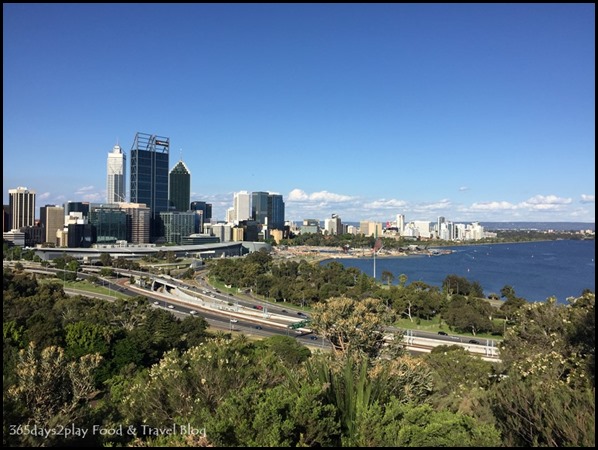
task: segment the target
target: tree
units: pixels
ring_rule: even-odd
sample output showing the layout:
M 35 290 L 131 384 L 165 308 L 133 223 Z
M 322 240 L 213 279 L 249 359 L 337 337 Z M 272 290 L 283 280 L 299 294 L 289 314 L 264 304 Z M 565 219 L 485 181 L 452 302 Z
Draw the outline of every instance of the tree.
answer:
M 593 368 L 595 329 L 593 325 L 595 296 L 590 293 L 572 301 L 567 305 L 558 304 L 555 298 L 550 298 L 545 302 L 528 303 L 518 310 L 514 325 L 508 329 L 501 345 L 501 356 L 504 366 L 488 401 L 504 436 L 504 443 L 508 446 L 556 446 L 595 447 L 595 393 Z
M 383 271 L 381 277 L 382 280 L 388 285 L 392 284 L 392 283 L 394 280 L 394 275 L 389 271 Z
M 491 306 L 487 301 L 478 299 L 468 299 L 459 295 L 455 295 L 448 304 L 447 310 L 443 313 L 442 317 L 451 328 L 461 332 L 471 332 L 474 336 L 478 333 L 493 330 L 493 325 L 490 319 L 493 310 Z
M 408 279 L 407 275 L 405 274 L 400 274 L 399 277 L 399 285 L 400 287 L 404 287 Z
M 8 397 L 26 409 L 27 413 L 20 425 L 36 426 L 46 430 L 58 425 L 72 424 L 76 426 L 82 422 L 89 413 L 88 404 L 98 393 L 93 380 L 93 373 L 102 360 L 98 354 L 85 355 L 75 361 L 68 362 L 61 347 L 49 346 L 38 353 L 34 344 L 30 344 L 27 348 L 20 351 L 20 359 L 16 371 L 18 383 L 8 389 Z M 25 433 L 17 437 L 20 445 L 50 445 L 68 442 L 68 438 L 59 435 L 39 436 Z
M 391 323 L 395 316 L 388 311 L 380 299 L 368 298 L 359 301 L 344 297 L 335 297 L 314 306 L 312 313 L 311 327 L 316 333 L 321 335 L 330 341 L 336 353 L 360 352 L 370 356 L 378 356 L 384 347 L 385 341 L 385 326 Z
M 100 262 L 102 266 L 107 267 L 112 266 L 112 258 L 110 254 L 105 252 L 102 252 L 100 256 Z
M 275 335 L 261 341 L 259 345 L 269 349 L 277 355 L 286 366 L 293 367 L 298 366 L 310 357 L 311 351 L 305 346 L 301 344 L 294 338 L 287 336 Z
M 109 349 L 110 332 L 107 328 L 97 324 L 89 323 L 85 321 L 79 321 L 65 325 L 66 335 L 66 345 L 67 343 L 66 353 L 69 357 L 75 359 L 87 354 L 92 354 L 96 353 L 100 355 L 105 355 Z

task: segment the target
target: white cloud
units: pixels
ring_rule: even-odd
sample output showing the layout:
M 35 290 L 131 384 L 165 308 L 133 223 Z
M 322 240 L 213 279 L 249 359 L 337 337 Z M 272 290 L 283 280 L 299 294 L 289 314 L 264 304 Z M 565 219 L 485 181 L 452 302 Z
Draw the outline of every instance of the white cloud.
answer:
M 469 190 L 470 188 L 466 186 L 460 186 L 458 190 L 462 192 L 465 191 Z
M 520 207 L 538 211 L 554 210 L 558 210 L 571 203 L 573 199 L 567 198 L 562 198 L 552 195 L 545 196 L 541 195 L 537 195 L 521 203 Z
M 493 201 L 491 202 L 483 202 L 475 203 L 471 205 L 470 209 L 476 211 L 493 211 L 512 210 L 517 209 L 517 206 L 505 201 Z
M 408 204 L 406 201 L 394 199 L 382 199 L 367 203 L 362 206 L 367 209 L 375 209 L 373 210 L 382 209 L 401 209 L 405 208 Z
M 423 203 L 414 207 L 415 210 L 420 211 L 434 211 L 447 209 L 452 207 L 452 202 L 447 199 L 443 199 L 437 202 L 427 203 Z
M 287 196 L 286 200 L 290 202 L 321 202 L 325 203 L 332 202 L 344 202 L 349 201 L 355 198 L 350 196 L 345 195 L 337 194 L 326 191 L 321 191 L 308 194 L 304 191 L 300 189 L 296 188 L 291 191 Z
M 75 190 L 75 194 L 79 194 L 77 195 L 83 194 L 89 191 L 91 191 L 96 188 L 92 185 L 90 186 L 86 186 L 79 188 L 76 192 Z
M 50 196 L 51 195 L 50 192 L 45 192 L 37 196 L 37 199 L 41 201 L 42 200 L 48 199 Z
M 580 202 L 583 203 L 594 203 L 595 201 L 595 196 L 593 195 L 582 194 Z
M 97 192 L 94 193 L 80 194 L 83 202 L 98 203 L 104 202 L 106 199 L 105 195 L 101 193 Z

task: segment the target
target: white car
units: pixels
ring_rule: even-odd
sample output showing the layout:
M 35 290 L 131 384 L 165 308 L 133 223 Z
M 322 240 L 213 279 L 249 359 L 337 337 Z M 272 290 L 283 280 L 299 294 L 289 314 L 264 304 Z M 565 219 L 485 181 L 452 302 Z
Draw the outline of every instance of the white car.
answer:
M 197 314 L 197 311 L 193 310 L 191 310 L 188 312 L 192 315 L 193 315 Z
M 159 305 L 159 302 L 158 301 L 154 301 L 153 304 L 155 305 Z
M 170 309 L 174 309 L 174 306 L 172 305 L 168 305 L 169 310 Z
M 232 323 L 236 323 L 239 321 L 236 319 L 230 319 L 230 322 Z

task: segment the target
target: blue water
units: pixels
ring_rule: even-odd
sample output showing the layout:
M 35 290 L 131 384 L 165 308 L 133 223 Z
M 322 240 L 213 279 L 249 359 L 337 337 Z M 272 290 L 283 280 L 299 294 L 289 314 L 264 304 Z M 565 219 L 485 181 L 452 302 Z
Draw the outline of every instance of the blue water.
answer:
M 398 283 L 399 274 L 407 274 L 407 284 L 417 280 L 439 288 L 447 275 L 454 274 L 465 278 L 471 282 L 477 281 L 482 287 L 486 296 L 492 293 L 500 294 L 500 290 L 506 285 L 513 287 L 516 295 L 531 302 L 544 301 L 554 295 L 559 303 L 566 303 L 566 298 L 580 296 L 584 289 L 589 289 L 595 292 L 595 240 L 560 240 L 556 241 L 445 247 L 454 250 L 453 254 L 437 256 L 414 256 L 383 258 L 376 258 L 376 278 L 381 281 L 381 274 L 385 271 L 391 272 L 395 277 L 394 284 Z M 373 258 L 343 259 L 334 259 L 347 267 L 354 267 L 373 277 Z

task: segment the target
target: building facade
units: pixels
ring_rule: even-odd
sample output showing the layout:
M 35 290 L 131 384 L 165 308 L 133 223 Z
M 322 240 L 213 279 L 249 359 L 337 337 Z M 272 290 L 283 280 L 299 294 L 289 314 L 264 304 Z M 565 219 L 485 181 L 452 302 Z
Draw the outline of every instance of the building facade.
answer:
M 168 181 L 169 159 L 169 138 L 137 132 L 130 154 L 131 163 L 130 170 L 130 203 L 144 203 L 150 210 L 150 239 L 154 242 L 164 236 L 164 231 L 159 214 L 168 210 Z
M 164 212 L 160 214 L 164 227 L 164 238 L 167 243 L 175 243 L 179 246 L 182 242 L 182 239 L 191 235 L 194 234 L 194 217 L 195 213 L 191 212 Z
M 55 206 L 51 205 L 47 205 L 42 209 L 40 207 L 40 221 L 43 217 L 42 223 L 44 224 L 45 232 L 45 238 L 44 242 L 57 245 L 57 231 L 63 229 L 65 221 L 64 207 L 57 205 Z
M 36 192 L 25 187 L 18 187 L 15 189 L 9 189 L 9 204 L 11 229 L 19 229 L 23 227 L 31 226 L 35 226 L 35 206 Z
M 126 201 L 126 157 L 119 145 L 114 145 L 112 152 L 108 153 L 107 164 L 107 182 L 106 187 L 107 191 L 107 195 L 106 199 L 107 203 L 123 202 Z
M 174 211 L 183 212 L 189 211 L 190 207 L 191 178 L 191 174 L 189 170 L 181 159 L 172 169 L 169 174 L 169 200 L 170 206 Z
M 233 215 L 232 220 L 236 225 L 242 221 L 250 219 L 251 215 L 251 206 L 250 208 L 251 199 L 250 194 L 246 191 L 241 191 L 234 194 L 233 203 Z
M 269 194 L 268 199 L 268 229 L 283 230 L 285 225 L 285 204 L 283 200 L 283 196 L 279 194 Z
M 252 192 L 251 197 L 251 218 L 257 222 L 262 225 L 269 225 L 268 214 L 268 203 L 269 193 L 260 191 L 258 192 Z

